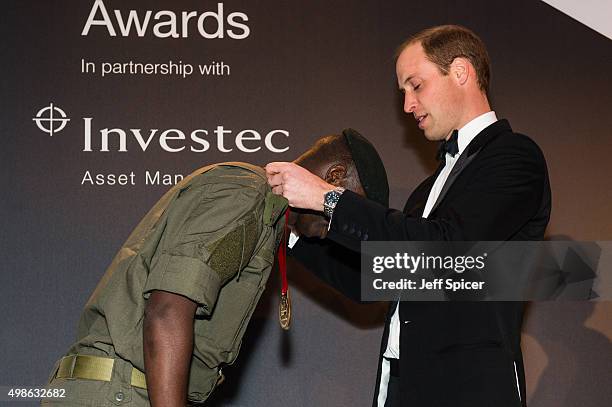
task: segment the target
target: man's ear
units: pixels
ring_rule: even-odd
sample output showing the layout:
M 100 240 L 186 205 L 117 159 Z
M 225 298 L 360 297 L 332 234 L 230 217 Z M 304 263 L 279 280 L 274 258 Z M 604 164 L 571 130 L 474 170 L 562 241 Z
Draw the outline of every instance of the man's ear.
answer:
M 329 167 L 325 175 L 325 181 L 335 186 L 340 186 L 344 184 L 346 180 L 347 170 L 346 166 L 340 163 L 336 163 Z
M 450 68 L 450 75 L 452 75 L 452 79 L 456 81 L 460 86 L 464 85 L 467 81 L 472 72 L 470 62 L 465 58 L 461 57 L 457 57 L 452 61 Z

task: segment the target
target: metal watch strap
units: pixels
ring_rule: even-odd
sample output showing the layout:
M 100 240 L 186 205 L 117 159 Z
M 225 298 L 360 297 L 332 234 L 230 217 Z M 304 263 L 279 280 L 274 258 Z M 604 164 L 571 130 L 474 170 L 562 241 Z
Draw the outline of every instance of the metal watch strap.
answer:
M 341 195 L 345 190 L 346 188 L 338 187 L 333 190 L 328 192 L 324 196 L 324 204 L 323 202 L 324 213 L 327 217 L 331 219 L 335 208 L 339 200 Z

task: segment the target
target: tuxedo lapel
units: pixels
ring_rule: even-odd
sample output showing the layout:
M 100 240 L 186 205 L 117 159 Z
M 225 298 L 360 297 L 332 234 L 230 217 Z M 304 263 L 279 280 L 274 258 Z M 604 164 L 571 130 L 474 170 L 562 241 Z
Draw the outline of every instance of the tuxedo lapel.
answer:
M 477 155 L 478 151 L 472 155 L 468 155 L 467 150 L 459 157 L 447 179 L 430 212 L 430 213 L 434 212 L 458 176 Z
M 477 135 L 463 152 L 455 164 L 430 212 L 433 213 L 444 198 L 450 188 L 461 173 L 476 157 L 485 145 L 496 135 L 505 130 L 511 130 L 509 123 L 504 119 L 496 122 L 484 129 Z

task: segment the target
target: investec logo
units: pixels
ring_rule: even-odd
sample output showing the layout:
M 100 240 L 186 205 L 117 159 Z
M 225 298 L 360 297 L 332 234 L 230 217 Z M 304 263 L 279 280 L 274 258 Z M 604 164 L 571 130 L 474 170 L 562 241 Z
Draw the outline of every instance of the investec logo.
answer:
M 128 139 L 130 143 L 130 148 L 143 151 L 150 149 L 153 144 L 157 144 L 161 149 L 169 153 L 176 153 L 185 151 L 200 153 L 208 151 L 212 145 L 219 151 L 225 153 L 234 151 L 234 147 L 245 153 L 254 153 L 264 148 L 275 153 L 281 153 L 288 150 L 287 141 L 289 134 L 288 130 L 276 129 L 265 132 L 261 132 L 254 129 L 244 129 L 236 132 L 221 125 L 215 126 L 214 130 L 202 129 L 195 129 L 188 132 L 175 128 L 164 129 L 118 128 L 103 128 L 93 132 L 93 118 L 85 117 L 83 121 L 84 127 L 84 152 L 91 152 L 95 151 L 106 152 L 114 151 L 121 152 L 128 152 Z
M 283 129 L 275 129 L 263 132 L 253 129 L 245 129 L 237 131 L 229 129 L 222 125 L 215 126 L 209 130 L 200 128 L 186 131 L 176 128 L 161 129 L 155 128 L 146 129 L 138 128 L 104 128 L 93 130 L 94 119 L 90 117 L 83 117 L 83 152 L 128 152 L 128 149 L 145 151 L 153 149 L 156 144 L 160 149 L 169 153 L 176 153 L 184 151 L 199 153 L 206 152 L 212 148 L 225 153 L 234 151 L 234 148 L 245 153 L 255 153 L 263 148 L 275 153 L 281 153 L 289 150 L 287 143 L 290 133 Z M 42 131 L 52 136 L 62 131 L 70 120 L 63 109 L 51 103 L 37 112 L 33 119 L 37 127 Z

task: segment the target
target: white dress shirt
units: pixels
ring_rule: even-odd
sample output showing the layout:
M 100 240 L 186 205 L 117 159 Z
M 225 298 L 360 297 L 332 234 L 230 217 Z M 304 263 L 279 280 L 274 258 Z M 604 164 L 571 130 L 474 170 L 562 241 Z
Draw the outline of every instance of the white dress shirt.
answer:
M 447 153 L 445 156 L 445 166 L 437 177 L 429 194 L 422 216 L 424 218 L 428 217 L 450 173 L 460 156 L 474 138 L 478 134 L 487 127 L 497 121 L 496 112 L 490 111 L 473 119 L 458 131 L 458 153 L 453 158 Z M 390 322 L 388 339 L 386 351 L 384 352 L 382 361 L 381 380 L 379 386 L 378 403 L 378 407 L 384 407 L 387 396 L 387 390 L 390 373 L 390 363 L 386 358 L 390 358 L 400 359 L 400 351 L 399 341 L 400 333 L 399 301 L 398 302 Z M 410 323 L 410 321 L 404 321 L 404 323 Z

